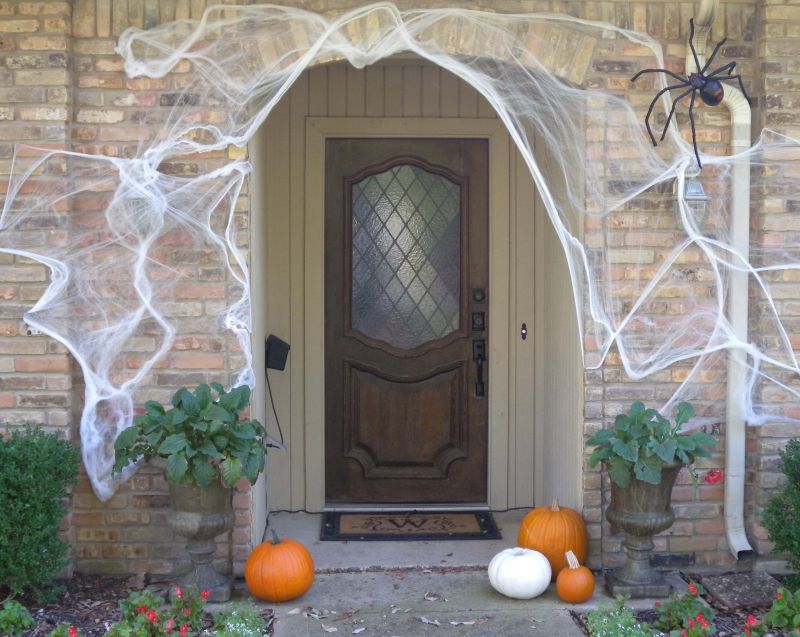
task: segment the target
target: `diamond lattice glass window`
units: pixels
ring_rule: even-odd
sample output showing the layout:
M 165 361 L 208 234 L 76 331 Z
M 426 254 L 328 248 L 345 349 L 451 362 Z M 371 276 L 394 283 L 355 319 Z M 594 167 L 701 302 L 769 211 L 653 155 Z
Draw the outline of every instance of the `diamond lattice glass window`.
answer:
M 461 199 L 460 186 L 446 178 L 414 165 L 398 164 L 382 173 L 370 175 L 352 185 L 352 328 L 368 336 L 399 348 L 410 349 L 443 337 L 459 328 L 460 288 L 460 205 Z

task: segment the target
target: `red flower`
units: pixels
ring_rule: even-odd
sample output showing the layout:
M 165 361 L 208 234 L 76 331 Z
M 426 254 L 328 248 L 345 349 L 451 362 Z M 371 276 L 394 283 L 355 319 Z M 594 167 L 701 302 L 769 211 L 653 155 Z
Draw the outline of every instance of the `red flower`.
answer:
M 68 633 L 69 637 L 78 637 L 78 631 L 76 627 L 74 626 L 70 626 L 69 630 L 68 628 Z
M 749 614 L 746 619 L 746 622 L 748 626 L 756 626 L 758 622 L 757 618 L 751 614 Z
M 744 632 L 746 635 L 750 635 L 751 631 L 749 626 L 745 624 L 744 628 Z
M 683 629 L 681 632 L 681 637 L 687 637 L 688 633 L 686 629 Z
M 201 598 L 204 600 L 208 600 L 212 593 L 208 590 L 202 590 L 200 594 Z
M 661 606 L 661 602 L 657 601 L 656 601 L 654 605 L 656 606 L 654 607 L 659 607 Z
M 690 618 L 687 620 L 687 624 L 688 628 L 693 628 L 695 627 L 695 623 L 694 619 Z
M 146 605 L 142 605 L 138 607 L 137 608 L 137 615 L 142 615 L 146 613 L 149 609 L 150 608 Z
M 179 633 L 180 637 L 187 637 L 188 630 L 188 626 L 186 625 L 182 625 L 179 630 Z
M 151 610 L 147 613 L 146 617 L 148 621 L 155 623 L 158 621 L 158 617 L 156 612 L 154 610 Z
M 783 597 L 781 592 L 778 592 L 776 595 L 776 600 L 780 601 L 782 598 Z
M 692 596 L 696 596 L 698 594 L 698 590 L 697 586 L 693 583 L 690 583 L 688 587 L 688 591 Z
M 176 587 L 175 592 L 176 597 L 179 599 L 183 599 L 183 592 L 181 588 L 180 587 Z
M 174 626 L 174 620 L 170 617 L 165 624 L 165 629 L 167 632 L 171 632 Z
M 712 469 L 707 471 L 705 475 L 704 480 L 707 484 L 717 484 L 723 479 L 724 475 L 722 470 L 718 469 Z
M 184 608 L 183 610 L 183 614 L 186 616 L 190 615 L 191 614 L 191 610 L 187 608 Z
M 705 619 L 703 614 L 701 613 L 703 612 L 699 612 L 696 616 L 695 618 L 698 622 L 702 623 Z

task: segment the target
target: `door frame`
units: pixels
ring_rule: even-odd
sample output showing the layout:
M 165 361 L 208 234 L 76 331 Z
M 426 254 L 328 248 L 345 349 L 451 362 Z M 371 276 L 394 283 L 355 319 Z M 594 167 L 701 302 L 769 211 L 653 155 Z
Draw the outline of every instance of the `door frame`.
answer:
M 340 137 L 443 137 L 488 139 L 489 149 L 489 289 L 488 382 L 489 386 L 488 427 L 488 502 L 474 504 L 492 509 L 506 508 L 508 500 L 507 460 L 509 449 L 509 414 L 512 410 L 509 388 L 511 248 L 510 224 L 511 208 L 508 185 L 509 163 L 509 139 L 506 128 L 499 119 L 321 117 L 307 117 L 306 122 L 306 179 L 304 251 L 305 325 L 304 367 L 306 371 L 304 399 L 305 413 L 306 506 L 309 511 L 335 510 L 325 505 L 324 465 L 325 461 L 325 424 L 324 271 L 325 227 L 324 204 L 326 139 Z M 375 509 L 392 508 L 376 505 Z

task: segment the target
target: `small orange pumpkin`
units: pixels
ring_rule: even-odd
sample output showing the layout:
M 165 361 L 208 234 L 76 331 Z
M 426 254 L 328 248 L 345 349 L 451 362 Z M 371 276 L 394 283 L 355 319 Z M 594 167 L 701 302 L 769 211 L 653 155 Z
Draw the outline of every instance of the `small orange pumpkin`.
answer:
M 595 583 L 593 575 L 587 567 L 580 565 L 573 551 L 567 551 L 565 555 L 568 564 L 567 568 L 562 569 L 558 575 L 556 581 L 556 587 L 557 593 L 563 601 L 574 604 L 585 602 L 591 597 L 594 591 Z
M 245 580 L 249 591 L 256 598 L 270 602 L 284 602 L 303 595 L 311 588 L 314 577 L 314 564 L 310 553 L 300 542 L 290 539 L 280 539 L 274 529 L 272 529 L 273 540 L 261 543 L 250 553 L 245 566 Z
M 584 522 L 577 512 L 566 507 L 559 507 L 558 501 L 554 500 L 553 505 L 537 507 L 526 515 L 520 526 L 517 543 L 518 546 L 539 551 L 547 557 L 551 564 L 554 580 L 562 569 L 568 565 L 564 554 L 572 550 L 581 564 L 585 561 L 588 550 L 588 533 Z

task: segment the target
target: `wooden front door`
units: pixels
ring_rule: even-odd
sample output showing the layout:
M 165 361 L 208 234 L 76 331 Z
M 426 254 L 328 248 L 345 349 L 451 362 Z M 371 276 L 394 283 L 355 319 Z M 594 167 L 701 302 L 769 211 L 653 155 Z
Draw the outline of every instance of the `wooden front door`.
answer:
M 486 363 L 488 315 L 488 141 L 472 139 L 358 139 L 329 139 L 326 144 L 325 241 L 325 322 L 326 502 L 331 503 L 432 503 L 487 502 L 487 426 L 489 382 Z

